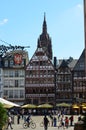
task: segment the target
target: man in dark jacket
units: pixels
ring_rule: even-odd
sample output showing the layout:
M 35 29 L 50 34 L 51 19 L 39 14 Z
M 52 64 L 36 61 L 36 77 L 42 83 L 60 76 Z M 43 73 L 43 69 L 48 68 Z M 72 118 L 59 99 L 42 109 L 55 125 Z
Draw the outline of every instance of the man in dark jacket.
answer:
M 27 124 L 28 122 L 28 126 L 29 128 L 31 117 L 30 113 L 29 112 L 28 115 L 26 119 Z
M 44 119 L 44 130 L 47 130 L 48 129 L 48 125 L 49 121 L 47 117 L 46 116 L 45 114 Z

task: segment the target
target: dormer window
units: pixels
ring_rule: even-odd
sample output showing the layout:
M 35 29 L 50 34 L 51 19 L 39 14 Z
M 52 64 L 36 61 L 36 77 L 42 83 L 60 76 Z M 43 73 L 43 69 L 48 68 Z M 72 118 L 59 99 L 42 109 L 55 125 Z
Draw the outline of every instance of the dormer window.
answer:
M 4 66 L 7 67 L 8 67 L 8 60 L 5 60 Z
M 12 67 L 14 63 L 14 61 L 12 60 L 10 60 L 10 67 Z

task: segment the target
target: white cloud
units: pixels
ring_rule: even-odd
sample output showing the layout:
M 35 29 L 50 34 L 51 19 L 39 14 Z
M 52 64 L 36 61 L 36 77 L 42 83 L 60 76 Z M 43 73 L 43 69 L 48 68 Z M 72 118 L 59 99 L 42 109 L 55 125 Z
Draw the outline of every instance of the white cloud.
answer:
M 2 19 L 4 20 L 0 21 L 0 25 L 3 25 L 7 23 L 8 21 L 8 19 Z
M 82 10 L 83 8 L 82 4 L 78 4 L 77 7 L 78 8 Z
M 83 10 L 83 5 L 81 4 L 77 4 L 76 6 L 77 12 L 78 10 L 80 14 L 81 11 L 82 14 Z
M 80 18 L 81 17 L 82 18 L 83 17 L 83 13 L 84 9 L 83 8 L 83 4 L 77 4 L 73 9 L 73 10 L 75 14 L 75 16 Z

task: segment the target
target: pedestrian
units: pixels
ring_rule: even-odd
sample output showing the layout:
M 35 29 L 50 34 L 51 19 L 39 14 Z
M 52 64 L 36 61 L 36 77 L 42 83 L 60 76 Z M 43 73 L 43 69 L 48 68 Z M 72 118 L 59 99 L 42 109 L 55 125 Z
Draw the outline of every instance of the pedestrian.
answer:
M 57 120 L 55 116 L 53 120 L 54 124 L 54 127 L 58 126 L 57 125 Z
M 61 128 L 62 126 L 64 130 L 65 124 L 65 122 L 64 115 L 62 115 L 61 120 Z
M 24 114 L 24 109 L 22 109 L 21 114 L 23 120 Z
M 58 115 L 58 122 L 60 119 L 60 113 L 58 113 L 57 117 Z
M 65 119 L 65 127 L 68 128 L 69 124 L 69 120 L 67 116 Z
M 73 115 L 69 118 L 70 122 L 70 126 L 74 125 L 73 124 L 73 119 L 74 121 L 73 116 Z
M 78 121 L 81 121 L 81 115 L 78 116 Z
M 47 130 L 48 129 L 48 125 L 49 121 L 47 117 L 46 116 L 45 114 L 44 118 L 44 122 L 43 120 L 44 124 L 44 130 Z
M 49 116 L 51 120 L 51 126 L 53 126 L 53 116 L 50 114 Z
M 7 130 L 9 127 L 9 125 L 11 129 L 13 129 L 12 126 L 12 119 L 10 115 L 8 118 Z
M 17 117 L 17 124 L 20 124 L 20 114 L 18 114 Z

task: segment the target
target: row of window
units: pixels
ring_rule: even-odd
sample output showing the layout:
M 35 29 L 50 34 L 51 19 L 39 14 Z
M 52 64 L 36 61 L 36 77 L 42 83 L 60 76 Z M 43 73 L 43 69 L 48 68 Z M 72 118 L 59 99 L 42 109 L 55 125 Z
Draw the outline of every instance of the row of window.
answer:
M 64 94 L 62 93 L 58 93 L 57 98 L 58 99 L 68 99 L 72 98 L 72 94 L 68 93 Z
M 25 75 L 25 71 L 23 70 L 5 70 L 4 73 L 4 77 L 24 77 Z
M 26 80 L 26 84 L 53 84 L 54 82 L 54 78 L 46 79 L 48 78 L 44 79 L 34 79 Z
M 36 71 L 31 70 L 27 72 L 26 71 L 26 75 L 40 75 L 38 74 L 43 75 L 50 75 L 54 74 L 54 71 L 52 70 L 40 70 L 38 71 L 34 70 Z
M 61 69 L 62 68 L 58 69 L 58 73 L 65 73 L 63 74 L 67 73 L 71 73 L 70 69 L 68 69 L 68 67 L 64 69 L 63 68 Z
M 60 81 L 71 81 L 71 75 L 58 75 L 57 80 Z
M 74 87 L 81 87 L 86 86 L 86 81 L 75 81 L 74 83 Z
M 33 66 L 29 65 L 28 68 L 31 69 L 36 70 L 34 69 L 38 70 L 41 69 L 39 70 L 44 70 L 49 69 L 50 70 L 54 69 L 51 65 L 43 66 Z
M 39 104 L 41 101 L 41 103 L 45 103 L 46 102 L 46 98 L 39 98 L 41 99 L 34 97 L 36 98 L 31 99 L 33 98 L 28 97 L 28 94 L 27 96 L 27 100 L 28 98 L 27 104 L 29 102 L 31 104 Z M 49 102 L 52 102 L 53 104 L 54 98 L 50 97 L 49 97 L 48 98 Z
M 36 94 L 34 93 L 38 94 L 37 93 L 43 94 L 54 93 L 55 89 L 54 91 L 54 88 L 38 88 L 40 89 L 36 88 L 32 88 L 34 89 L 31 88 L 30 89 L 26 89 L 26 93 L 32 94 L 32 93 Z
M 25 96 L 25 94 L 24 90 L 11 90 L 7 91 L 9 90 L 4 90 L 4 96 L 5 96 L 9 98 L 24 98 Z
M 59 90 L 60 91 L 72 91 L 72 84 L 68 83 L 70 84 L 58 84 L 56 89 L 58 93 Z
M 15 60 L 12 60 L 8 61 L 10 60 L 5 60 L 4 65 L 5 67 L 9 67 L 7 66 L 12 67 L 14 66 L 12 65 L 16 65 L 14 61 Z M 24 65 L 24 60 L 22 60 L 21 65 Z
M 79 72 L 74 72 L 74 77 L 84 77 L 84 72 L 83 72 L 77 71 Z
M 24 79 L 15 80 L 13 79 L 7 80 L 9 79 L 5 80 L 4 81 L 4 87 L 24 87 L 25 82 Z
M 50 61 L 35 61 L 31 63 L 30 62 L 31 66 L 40 66 L 38 65 L 43 66 L 47 66 L 49 62 Z

